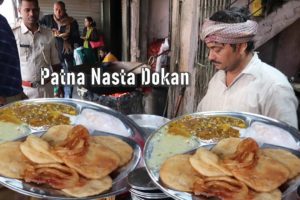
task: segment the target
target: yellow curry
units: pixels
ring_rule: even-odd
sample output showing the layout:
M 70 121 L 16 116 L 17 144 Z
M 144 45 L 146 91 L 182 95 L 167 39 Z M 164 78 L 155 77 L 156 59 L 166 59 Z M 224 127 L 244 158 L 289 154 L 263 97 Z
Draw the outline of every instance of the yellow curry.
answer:
M 64 104 L 52 103 L 42 103 L 38 104 L 32 103 L 16 103 L 0 111 L 0 121 L 11 122 L 17 124 L 25 123 L 29 125 L 34 128 L 49 127 L 54 125 L 65 124 L 70 124 L 70 118 L 64 114 L 71 115 L 76 115 L 77 113 L 76 108 L 69 105 Z
M 198 138 L 203 140 L 218 139 L 226 138 L 231 137 L 240 137 L 239 131 L 235 127 L 242 128 L 246 128 L 246 122 L 241 119 L 232 117 L 222 116 L 213 116 L 201 117 L 187 116 L 180 119 L 169 124 L 168 131 L 169 134 L 178 135 L 189 137 L 193 135 L 197 136 Z

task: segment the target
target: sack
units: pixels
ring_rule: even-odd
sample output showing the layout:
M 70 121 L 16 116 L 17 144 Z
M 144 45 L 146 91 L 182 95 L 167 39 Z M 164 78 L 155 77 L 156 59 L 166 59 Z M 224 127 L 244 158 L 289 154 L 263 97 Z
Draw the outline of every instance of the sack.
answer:
M 104 46 L 104 42 L 102 37 L 100 36 L 98 41 L 90 41 L 91 48 L 94 48 L 92 49 L 97 48 Z

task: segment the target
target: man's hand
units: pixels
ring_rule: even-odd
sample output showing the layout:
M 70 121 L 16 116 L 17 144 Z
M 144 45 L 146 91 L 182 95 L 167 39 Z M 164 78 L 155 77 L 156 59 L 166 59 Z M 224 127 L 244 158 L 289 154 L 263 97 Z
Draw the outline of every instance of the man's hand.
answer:
M 58 29 L 53 28 L 52 31 L 53 36 L 55 37 L 59 37 L 60 33 L 61 35 L 60 31 L 56 30 Z

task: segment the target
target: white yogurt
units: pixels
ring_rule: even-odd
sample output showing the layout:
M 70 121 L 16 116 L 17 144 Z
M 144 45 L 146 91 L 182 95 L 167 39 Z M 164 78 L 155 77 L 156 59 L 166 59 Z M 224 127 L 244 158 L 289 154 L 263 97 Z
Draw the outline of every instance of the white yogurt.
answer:
M 241 136 L 244 137 L 250 137 L 256 140 L 257 142 L 271 144 L 288 148 L 298 150 L 296 149 L 300 149 L 299 145 L 297 143 L 291 134 L 287 131 L 278 127 L 273 126 L 258 122 L 255 122 L 248 128 L 245 131 L 241 132 Z
M 121 120 L 113 116 L 103 112 L 96 111 L 92 109 L 85 109 L 76 117 L 75 121 L 74 119 L 75 124 L 81 124 L 88 128 L 91 133 L 95 130 L 97 130 L 111 133 L 128 137 L 130 134 L 129 130 L 127 129 Z

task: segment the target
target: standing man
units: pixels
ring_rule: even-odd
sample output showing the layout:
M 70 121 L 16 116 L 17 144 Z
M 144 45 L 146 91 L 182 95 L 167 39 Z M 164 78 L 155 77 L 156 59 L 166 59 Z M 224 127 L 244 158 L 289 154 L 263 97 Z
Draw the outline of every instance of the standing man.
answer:
M 38 22 L 40 9 L 39 7 L 38 0 L 21 0 L 19 9 L 22 19 L 21 24 L 12 30 L 14 34 L 16 39 L 18 48 L 21 66 L 22 83 L 25 94 L 30 98 L 38 98 L 53 97 L 53 87 L 50 82 L 50 80 L 46 80 L 46 84 L 42 85 L 40 84 L 41 78 L 41 68 L 52 68 L 53 71 L 60 71 L 60 62 L 58 56 L 57 50 L 54 39 L 52 36 L 51 30 L 41 27 Z
M 58 48 L 59 57 L 61 64 L 63 67 L 65 72 L 69 72 L 69 68 L 73 66 L 73 52 L 75 43 L 79 44 L 81 42 L 80 38 L 79 29 L 77 21 L 73 18 L 68 16 L 66 12 L 65 3 L 61 1 L 54 2 L 53 8 L 54 14 L 47 15 L 42 18 L 40 22 L 41 24 L 51 28 L 56 39 L 56 43 Z M 64 88 L 65 98 L 72 98 L 72 94 L 73 86 L 65 86 Z
M 20 63 L 17 46 L 16 45 L 16 41 L 12 31 L 5 17 L 0 14 L 0 69 L 1 67 L 0 76 L 0 106 L 9 103 L 26 98 L 25 94 L 23 92 L 21 75 L 20 68 Z M 0 0 L 0 4 L 1 6 L 4 0 Z
M 298 102 L 292 87 L 288 81 L 284 74 L 259 59 L 257 53 L 253 51 L 254 47 L 253 39 L 257 31 L 257 22 L 249 20 L 249 13 L 247 9 L 243 8 L 229 8 L 229 9 L 216 12 L 208 19 L 204 22 L 201 34 L 201 39 L 204 40 L 209 50 L 209 55 L 208 59 L 212 62 L 218 71 L 210 81 L 207 93 L 198 105 L 198 111 L 238 111 L 249 112 L 264 115 L 287 123 L 297 128 L 298 127 L 296 109 L 297 111 Z

